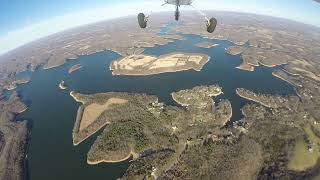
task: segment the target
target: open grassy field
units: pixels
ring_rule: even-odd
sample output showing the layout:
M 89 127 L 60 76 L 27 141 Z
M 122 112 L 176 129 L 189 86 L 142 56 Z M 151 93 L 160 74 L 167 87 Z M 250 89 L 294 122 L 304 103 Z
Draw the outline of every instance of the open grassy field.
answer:
M 110 108 L 112 108 L 112 105 L 117 104 L 124 104 L 128 102 L 127 100 L 118 98 L 110 98 L 106 103 L 102 104 L 93 103 L 87 106 L 84 110 L 82 119 L 80 125 L 80 131 L 84 129 L 94 122 L 104 111 Z
M 303 171 L 307 169 L 311 168 L 316 165 L 317 161 L 320 156 L 320 145 L 319 147 L 320 142 L 320 138 L 319 138 L 315 135 L 311 129 L 311 125 L 307 124 L 304 128 L 305 133 L 307 134 L 307 138 L 311 141 L 312 145 L 312 151 L 309 151 L 307 142 L 302 138 L 297 141 L 294 148 L 294 151 L 291 158 L 290 159 L 288 166 L 289 169 L 297 171 Z

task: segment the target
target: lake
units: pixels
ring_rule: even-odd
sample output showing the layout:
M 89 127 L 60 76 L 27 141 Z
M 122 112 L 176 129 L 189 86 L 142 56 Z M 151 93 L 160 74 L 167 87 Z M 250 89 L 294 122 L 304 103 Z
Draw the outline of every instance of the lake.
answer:
M 77 110 L 80 104 L 74 101 L 68 92 L 73 91 L 84 93 L 98 93 L 111 91 L 145 93 L 157 95 L 161 101 L 171 105 L 177 105 L 171 98 L 170 93 L 177 90 L 192 88 L 199 85 L 206 85 L 219 84 L 223 89 L 224 94 L 216 97 L 216 102 L 220 99 L 228 99 L 232 102 L 233 112 L 232 122 L 242 118 L 240 109 L 247 101 L 236 95 L 235 89 L 240 87 L 262 93 L 287 95 L 295 93 L 295 89 L 288 83 L 272 76 L 273 68 L 259 67 L 253 72 L 244 71 L 236 68 L 241 62 L 241 58 L 237 56 L 232 56 L 225 53 L 225 48 L 234 45 L 228 41 L 204 39 L 200 36 L 192 35 L 184 35 L 185 40 L 178 40 L 168 44 L 146 49 L 144 53 L 157 56 L 168 53 L 175 52 L 202 53 L 209 55 L 211 59 L 200 72 L 188 71 L 139 77 L 123 76 L 112 76 L 109 66 L 110 62 L 120 57 L 117 53 L 107 51 L 80 57 L 76 60 L 71 60 L 62 66 L 47 70 L 39 69 L 30 74 L 31 78 L 30 83 L 17 87 L 23 101 L 30 107 L 27 111 L 19 115 L 18 119 L 32 120 L 32 127 L 29 144 L 28 157 L 29 176 L 31 180 L 40 180 L 75 179 L 79 180 L 96 179 L 115 179 L 122 176 L 129 165 L 128 161 L 120 163 L 109 164 L 105 163 L 93 166 L 86 164 L 86 155 L 97 136 L 99 132 L 76 147 L 72 145 L 72 131 L 76 116 Z M 197 48 L 195 44 L 206 40 L 220 45 L 211 49 Z M 69 75 L 67 69 L 78 63 L 82 64 L 83 68 Z M 68 90 L 60 90 L 58 85 L 63 79 Z

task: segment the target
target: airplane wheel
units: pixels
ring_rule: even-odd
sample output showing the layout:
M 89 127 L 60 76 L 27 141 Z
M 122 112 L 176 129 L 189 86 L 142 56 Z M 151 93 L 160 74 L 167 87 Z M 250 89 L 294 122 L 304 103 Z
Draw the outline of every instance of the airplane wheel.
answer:
M 146 16 L 142 13 L 139 13 L 138 16 L 138 22 L 140 27 L 142 28 L 146 28 L 147 26 Z
M 213 33 L 215 29 L 217 24 L 217 20 L 215 18 L 211 18 L 208 23 L 207 26 L 207 32 L 212 33 Z

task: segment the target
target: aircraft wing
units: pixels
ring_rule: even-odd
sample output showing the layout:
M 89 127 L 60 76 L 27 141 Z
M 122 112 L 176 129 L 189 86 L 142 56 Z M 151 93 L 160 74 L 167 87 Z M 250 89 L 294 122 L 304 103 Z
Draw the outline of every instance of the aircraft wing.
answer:
M 165 3 L 175 5 L 179 4 L 180 5 L 191 5 L 193 1 L 194 0 L 165 0 Z

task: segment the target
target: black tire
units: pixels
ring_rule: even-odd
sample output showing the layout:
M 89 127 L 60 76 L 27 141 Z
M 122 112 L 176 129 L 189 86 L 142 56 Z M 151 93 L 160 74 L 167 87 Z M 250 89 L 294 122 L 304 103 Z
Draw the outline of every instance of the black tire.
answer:
M 215 29 L 217 24 L 217 20 L 215 18 L 211 18 L 209 21 L 208 25 L 207 26 L 207 32 L 212 33 L 213 33 Z
M 139 13 L 138 16 L 138 22 L 140 27 L 142 28 L 146 28 L 147 27 L 147 23 L 145 19 L 145 15 L 143 13 Z

